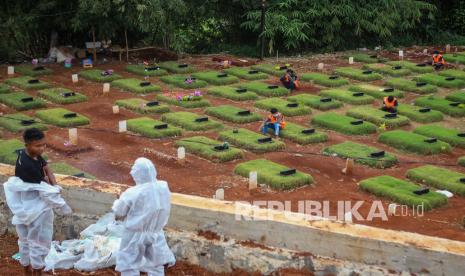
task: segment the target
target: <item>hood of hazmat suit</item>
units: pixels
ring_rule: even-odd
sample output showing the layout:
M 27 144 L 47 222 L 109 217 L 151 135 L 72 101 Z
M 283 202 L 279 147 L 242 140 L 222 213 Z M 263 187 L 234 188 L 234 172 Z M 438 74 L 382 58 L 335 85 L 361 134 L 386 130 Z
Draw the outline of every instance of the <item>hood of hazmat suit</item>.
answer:
M 116 216 L 124 218 L 123 224 L 125 228 L 117 258 L 116 271 L 127 271 L 134 270 L 143 271 L 149 273 L 153 271 L 153 268 L 162 266 L 166 264 L 174 265 L 175 259 L 173 254 L 167 245 L 163 230 L 168 221 L 170 212 L 171 202 L 171 194 L 167 182 L 157 180 L 157 172 L 152 162 L 145 158 L 138 158 L 135 162 L 130 173 L 136 185 L 126 190 L 114 203 L 112 209 Z

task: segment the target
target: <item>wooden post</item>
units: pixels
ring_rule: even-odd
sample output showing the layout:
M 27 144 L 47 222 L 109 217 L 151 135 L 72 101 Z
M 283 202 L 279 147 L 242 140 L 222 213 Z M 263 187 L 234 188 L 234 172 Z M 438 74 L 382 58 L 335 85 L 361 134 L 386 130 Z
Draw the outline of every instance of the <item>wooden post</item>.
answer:
M 346 161 L 346 165 L 344 169 L 343 168 L 342 173 L 348 175 L 352 175 L 353 173 L 354 164 L 354 160 L 350 158 L 349 157 Z
M 93 42 L 93 61 L 94 59 L 93 63 L 96 63 L 97 59 L 96 52 L 96 45 L 95 30 L 94 26 L 92 26 L 92 30 Z
M 128 63 L 129 58 L 129 54 L 128 43 L 127 33 L 127 29 L 125 28 L 124 32 L 125 34 L 126 50 L 126 60 Z

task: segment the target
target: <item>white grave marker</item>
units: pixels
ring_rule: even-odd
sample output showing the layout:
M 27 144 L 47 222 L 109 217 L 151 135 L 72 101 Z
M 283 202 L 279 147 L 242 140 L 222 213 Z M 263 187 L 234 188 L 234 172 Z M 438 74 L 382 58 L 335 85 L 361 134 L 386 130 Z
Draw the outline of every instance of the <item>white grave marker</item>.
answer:
M 110 83 L 104 83 L 103 86 L 103 93 L 109 93 L 110 91 Z
M 257 188 L 258 184 L 257 178 L 258 174 L 257 176 L 257 171 L 253 171 L 249 172 L 249 190 L 255 190 Z
M 399 55 L 400 59 L 403 59 L 404 55 L 404 51 L 403 50 L 399 50 Z
M 353 57 L 349 57 L 349 64 L 351 64 L 351 66 L 354 62 L 354 58 Z
M 179 147 L 177 151 L 177 154 L 178 160 L 184 160 L 185 158 L 185 148 L 183 147 Z
M 125 120 L 121 121 L 119 121 L 119 131 L 120 133 L 128 131 L 127 130 L 127 121 Z
M 451 47 L 450 43 L 449 45 L 448 43 L 446 46 L 446 53 L 450 53 Z
M 116 105 L 112 107 L 113 114 L 119 114 L 119 107 L 120 106 Z
M 424 49 L 423 52 L 423 54 L 428 54 L 428 49 Z
M 72 128 L 70 129 L 69 130 L 69 140 L 70 144 L 75 145 L 79 144 L 78 143 L 78 139 L 77 128 Z
M 324 66 L 324 63 L 319 63 L 318 66 L 318 70 L 323 70 Z
M 8 67 L 7 71 L 8 75 L 13 75 L 14 73 L 14 66 L 8 66 Z
M 72 81 L 73 83 L 77 83 L 78 81 L 78 74 L 72 74 Z
M 222 188 L 218 189 L 217 189 L 215 193 L 215 199 L 222 200 L 224 200 L 224 189 Z

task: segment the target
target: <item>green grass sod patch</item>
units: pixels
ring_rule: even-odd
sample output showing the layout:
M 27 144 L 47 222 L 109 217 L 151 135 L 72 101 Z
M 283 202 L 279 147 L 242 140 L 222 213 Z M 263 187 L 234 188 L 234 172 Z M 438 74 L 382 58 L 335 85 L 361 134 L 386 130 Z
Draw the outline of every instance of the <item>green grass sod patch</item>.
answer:
M 288 101 L 293 102 L 297 102 L 311 107 L 319 110 L 326 111 L 332 109 L 336 109 L 343 106 L 343 104 L 339 101 L 329 98 L 321 97 L 316 95 L 306 94 L 300 94 L 292 96 L 291 96 L 287 98 Z
M 459 102 L 465 104 L 465 91 L 456 91 L 454 92 L 449 94 L 444 98 L 450 101 L 457 102 Z
M 367 70 L 372 70 L 379 73 L 388 75 L 396 77 L 400 77 L 405 76 L 410 74 L 411 72 L 410 70 L 401 66 L 393 66 L 385 64 L 379 63 L 376 63 L 372 64 L 367 64 L 362 67 Z
M 348 88 L 349 91 L 356 92 L 362 92 L 371 96 L 377 99 L 383 99 L 384 97 L 393 96 L 398 98 L 402 98 L 404 97 L 404 93 L 400 91 L 395 89 L 396 88 L 383 87 L 370 84 L 360 84 L 356 85 L 353 85 Z
M 346 115 L 359 119 L 367 121 L 379 126 L 383 124 L 388 128 L 395 128 L 403 126 L 408 125 L 410 122 L 408 118 L 401 115 L 397 115 L 396 117 L 392 118 L 386 118 L 385 115 L 390 115 L 390 113 L 383 111 L 379 109 L 368 107 L 357 107 L 351 109 L 347 111 Z
M 27 76 L 21 76 L 23 77 L 10 78 L 5 80 L 5 83 L 9 84 L 13 86 L 16 86 L 23 89 L 43 89 L 51 87 L 48 83 L 40 80 L 36 83 L 29 83 L 29 81 L 37 80 L 35 78 Z
M 92 81 L 105 83 L 107 82 L 111 82 L 118 79 L 122 78 L 122 76 L 118 74 L 114 73 L 112 75 L 102 76 L 102 72 L 105 70 L 93 69 L 87 69 L 79 72 L 79 75 L 88 80 Z
M 166 105 L 159 105 L 161 104 L 155 105 L 147 105 L 148 101 L 143 99 L 137 98 L 129 98 L 131 99 L 127 99 L 117 100 L 115 103 L 116 105 L 141 114 L 160 113 L 165 113 L 170 111 L 169 107 Z
M 39 108 L 44 107 L 46 106 L 45 102 L 39 98 L 35 98 L 23 92 L 14 92 L 16 93 L 4 94 L 0 94 L 0 102 L 19 111 Z
M 307 174 L 297 171 L 293 174 L 289 175 L 281 175 L 279 172 L 289 170 L 290 168 L 273 162 L 268 160 L 262 159 L 257 159 L 246 162 L 240 164 L 235 167 L 234 172 L 239 175 L 248 178 L 251 171 L 257 171 L 257 181 L 261 184 L 265 184 L 274 189 L 281 190 L 287 190 L 296 188 L 301 186 L 313 184 L 313 179 L 311 175 Z
M 406 68 L 413 72 L 418 73 L 422 73 L 422 74 L 426 73 L 430 73 L 434 71 L 433 67 L 427 64 L 419 64 L 407 61 L 390 61 L 386 63 L 392 66 L 401 66 L 404 68 Z
M 260 82 L 250 82 L 246 83 L 241 83 L 238 87 L 247 89 L 248 90 L 254 92 L 259 95 L 261 96 L 268 97 L 279 97 L 288 95 L 290 93 L 289 90 L 283 87 L 275 85 L 271 85 L 266 83 Z
M 379 149 L 361 144 L 348 141 L 339 144 L 333 145 L 324 149 L 323 153 L 327 155 L 331 155 L 335 154 L 341 158 L 351 158 L 355 160 L 355 162 L 361 164 L 376 168 L 382 169 L 391 167 L 398 163 L 396 156 L 385 152 L 383 156 L 376 157 L 371 155 L 373 153 L 377 153 L 381 152 Z
M 458 54 L 444 54 L 443 56 L 446 61 L 446 62 L 451 63 L 456 63 L 465 64 L 465 55 Z
M 447 190 L 453 193 L 465 196 L 465 187 L 464 183 L 460 182 L 460 179 L 465 178 L 465 174 L 460 173 L 446 169 L 430 165 L 423 166 L 408 170 L 406 176 L 411 180 L 419 183 L 424 184 L 443 190 Z
M 90 174 L 84 172 L 64 162 L 59 162 L 55 163 L 49 163 L 48 165 L 52 172 L 54 173 L 79 177 L 91 179 L 96 179 L 96 177 Z
M 127 130 L 132 132 L 137 133 L 145 137 L 157 139 L 157 138 L 172 137 L 179 136 L 183 133 L 180 128 L 172 126 L 168 124 L 167 128 L 154 128 L 161 125 L 165 125 L 165 123 L 148 117 L 143 117 L 127 120 Z
M 264 64 L 257 64 L 259 65 L 255 65 L 251 66 L 252 69 L 269 74 L 280 77 L 284 75 L 285 74 L 287 69 L 289 68 L 291 68 L 284 65 L 280 65 Z
M 46 68 L 43 66 L 24 65 L 20 65 L 15 67 L 15 71 L 18 73 L 25 75 L 34 77 L 44 75 L 49 75 L 53 73 L 53 70 Z
M 88 100 L 87 96 L 84 95 L 79 93 L 76 93 L 69 89 L 63 88 L 49 88 L 51 89 L 46 89 L 38 91 L 38 96 L 57 104 L 69 104 L 81 102 L 84 102 Z
M 420 75 L 415 77 L 415 80 L 422 82 L 424 82 L 441 87 L 450 88 L 461 88 L 465 87 L 465 81 L 460 79 L 454 78 L 450 78 L 432 73 L 428 73 L 426 74 Z
M 90 120 L 86 117 L 82 115 L 68 110 L 63 108 L 55 108 L 42 110 L 36 112 L 36 116 L 40 119 L 46 123 L 60 127 L 72 127 L 86 125 L 90 123 Z M 68 114 L 74 114 L 77 116 L 68 118 L 64 116 Z
M 157 95 L 157 99 L 161 101 L 165 102 L 171 105 L 174 105 L 186 108 L 198 108 L 211 106 L 209 101 L 204 99 L 188 101 L 180 100 L 175 99 L 177 98 L 168 97 L 161 95 Z
M 441 112 L 427 108 L 424 108 L 407 104 L 400 104 L 397 108 L 397 113 L 404 116 L 408 117 L 410 120 L 422 123 L 429 123 L 441 121 L 443 120 L 443 116 Z
M 258 96 L 253 92 L 235 87 L 227 86 L 214 86 L 216 87 L 212 87 L 207 90 L 208 94 L 211 95 L 218 97 L 226 98 L 235 101 L 241 101 L 254 100 L 258 99 Z
M 397 203 L 410 206 L 410 207 L 415 208 L 418 206 L 424 206 L 425 211 L 447 204 L 447 197 L 441 194 L 435 192 L 431 192 L 421 195 L 417 195 L 413 192 L 421 189 L 421 187 L 413 183 L 392 177 L 392 176 L 383 175 L 366 179 L 360 182 L 360 188 L 377 196 L 387 198 Z
M 219 140 L 226 141 L 238 147 L 257 152 L 269 152 L 274 151 L 281 150 L 285 148 L 285 144 L 283 142 L 272 139 L 270 142 L 259 142 L 258 139 L 268 138 L 270 137 L 242 128 L 234 130 L 231 129 L 223 131 L 219 133 Z M 237 133 L 234 132 L 237 131 Z
M 9 86 L 5 84 L 1 83 L 0 84 L 0 94 L 4 94 L 9 93 L 11 92 Z
M 311 113 L 311 109 L 304 105 L 299 103 L 295 103 L 279 98 L 266 98 L 268 99 L 259 100 L 255 102 L 254 106 L 261 109 L 269 111 L 272 108 L 276 108 L 281 113 L 286 116 L 299 116 L 306 115 Z
M 245 114 L 241 115 L 240 112 L 248 111 L 246 109 L 240 108 L 234 106 L 228 105 L 222 105 L 220 106 L 210 107 L 205 110 L 206 114 L 216 117 L 225 121 L 241 124 L 259 121 L 262 119 L 260 115 L 252 112 Z
M 349 84 L 349 81 L 336 75 L 333 76 L 325 74 L 319 73 L 305 73 L 301 75 L 301 80 L 306 81 L 313 81 L 315 84 L 324 86 L 329 87 L 337 87 Z
M 400 90 L 411 92 L 419 94 L 428 94 L 437 92 L 437 87 L 433 85 L 429 84 L 419 86 L 420 84 L 418 82 L 401 78 L 392 78 L 387 80 L 386 80 L 385 84 L 392 87 L 396 88 Z
M 233 75 L 242 79 L 248 80 L 253 81 L 251 80 L 256 80 L 267 79 L 268 75 L 264 73 L 258 71 L 251 68 L 237 67 L 231 67 L 233 68 L 224 69 L 224 72 L 229 73 L 227 74 Z
M 425 125 L 417 127 L 413 132 L 419 134 L 429 137 L 433 137 L 445 142 L 455 147 L 465 148 L 465 131 L 460 131 L 456 129 L 448 128 L 439 125 L 433 124 L 435 125 Z
M 362 92 L 354 92 L 346 90 L 338 89 L 331 89 L 329 90 L 324 90 L 320 91 L 320 95 L 322 96 L 331 98 L 336 99 L 345 103 L 351 104 L 354 105 L 364 105 L 373 103 L 374 99 L 372 96 L 365 94 Z M 360 93 L 364 94 L 358 97 L 359 93 Z
M 450 69 L 446 70 L 440 70 L 438 74 L 445 77 L 452 77 L 460 80 L 464 80 L 465 82 L 465 71 L 453 69 Z
M 0 163 L 12 165 L 15 165 L 18 155 L 16 151 L 15 153 L 15 150 L 24 149 L 25 147 L 24 142 L 21 141 L 17 139 L 12 139 L 8 140 L 0 140 Z
M 458 164 L 461 166 L 465 167 L 465 156 L 463 156 L 458 159 Z
M 193 65 L 175 62 L 176 61 L 166 61 L 168 62 L 163 62 L 159 64 L 160 67 L 169 71 L 170 72 L 178 74 L 186 74 L 191 73 L 195 71 L 195 67 Z
M 353 57 L 355 62 L 370 63 L 374 63 L 383 62 L 384 60 L 379 58 L 375 55 L 371 55 L 363 53 L 353 53 L 346 56 L 349 57 Z
M 112 84 L 115 87 L 128 91 L 140 94 L 144 94 L 156 92 L 162 91 L 161 90 L 160 86 L 152 84 L 152 83 L 133 78 L 129 78 L 131 79 L 121 79 L 113 81 Z M 144 86 L 140 85 L 145 83 L 149 83 L 151 84 Z
M 36 128 L 42 130 L 47 130 L 47 126 L 43 124 L 31 117 L 21 113 L 16 113 L 14 114 L 5 114 L 2 116 L 0 116 L 0 127 L 12 132 L 21 132 L 29 128 Z
M 200 131 L 217 130 L 223 128 L 223 126 L 220 122 L 216 121 L 204 116 L 199 115 L 195 113 L 187 112 L 176 112 L 172 113 L 167 113 L 163 115 L 161 119 L 166 122 L 183 128 L 187 130 L 194 131 Z M 208 121 L 195 121 L 200 118 L 208 118 Z
M 344 77 L 361 81 L 372 81 L 379 80 L 383 78 L 381 74 L 373 72 L 365 74 L 366 70 L 364 70 L 348 67 L 341 67 L 336 69 L 335 68 L 335 72 L 340 75 Z
M 317 115 L 312 118 L 312 124 L 318 126 L 345 134 L 350 135 L 366 135 L 376 133 L 378 127 L 371 123 L 363 121 L 363 124 L 351 124 L 361 120 L 359 120 L 351 117 L 338 114 L 336 113 L 328 112 Z
M 200 88 L 204 87 L 208 85 L 206 81 L 198 79 L 196 79 L 189 83 L 185 81 L 191 76 L 187 75 L 167 75 L 169 76 L 164 76 L 160 77 L 160 80 L 168 84 L 174 85 L 174 86 L 186 89 L 193 89 Z
M 239 78 L 233 75 L 230 75 L 226 73 L 223 73 L 215 71 L 207 71 L 205 72 L 201 72 L 193 73 L 192 76 L 201 80 L 203 80 L 211 84 L 216 85 L 227 85 L 239 82 Z
M 178 140 L 176 143 L 177 146 L 183 146 L 187 152 L 196 155 L 214 162 L 218 162 L 218 163 L 230 161 L 237 159 L 242 159 L 244 156 L 243 152 L 239 149 L 232 147 L 223 150 L 215 149 L 215 146 L 220 146 L 224 143 L 202 136 L 196 136 Z
M 311 128 L 307 128 L 303 126 L 287 122 L 285 128 L 280 130 L 280 137 L 287 139 L 299 144 L 304 145 L 315 143 L 319 143 L 328 141 L 328 136 L 326 133 L 315 130 L 311 133 Z M 269 128 L 269 133 L 273 135 L 273 130 Z
M 166 75 L 168 74 L 167 70 L 163 69 L 162 68 L 155 65 L 151 65 L 147 66 L 143 65 L 127 65 L 125 69 L 129 72 L 132 73 L 143 76 L 161 76 Z
M 426 107 L 440 111 L 445 114 L 449 115 L 453 117 L 465 117 L 465 104 L 457 102 L 453 102 L 442 98 L 430 96 L 426 96 L 424 97 L 419 97 L 415 99 L 415 104 L 419 106 Z M 454 105 L 458 103 L 458 105 Z
M 444 153 L 451 153 L 451 146 L 447 143 L 438 140 L 432 143 L 426 142 L 427 139 L 432 138 L 426 136 L 401 130 L 394 130 L 392 131 L 385 132 L 379 135 L 378 140 L 380 142 L 388 145 L 399 150 L 425 155 L 430 155 Z

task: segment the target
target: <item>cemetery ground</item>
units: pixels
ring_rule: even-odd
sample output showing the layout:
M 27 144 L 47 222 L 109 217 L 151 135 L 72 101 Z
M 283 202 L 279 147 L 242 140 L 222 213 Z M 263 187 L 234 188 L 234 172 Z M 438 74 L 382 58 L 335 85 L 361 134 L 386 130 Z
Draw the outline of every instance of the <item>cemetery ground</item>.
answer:
M 49 159 L 54 162 L 65 162 L 102 180 L 128 184 L 132 183 L 129 172 L 135 159 L 142 156 L 151 159 L 157 167 L 159 179 L 167 180 L 172 192 L 202 196 L 211 198 L 220 187 L 225 189 L 225 200 L 253 201 L 262 200 L 292 201 L 292 210 L 297 212 L 298 200 L 329 201 L 331 214 L 336 214 L 337 201 L 365 201 L 359 211 L 366 218 L 373 201 L 381 200 L 386 211 L 391 200 L 376 196 L 361 189 L 357 183 L 369 178 L 386 175 L 407 181 L 406 172 L 430 162 L 454 171 L 465 173 L 465 167 L 447 165 L 457 164 L 458 157 L 465 156 L 465 148 L 453 147 L 452 152 L 433 155 L 422 155 L 401 151 L 377 140 L 381 132 L 365 135 L 348 135 L 310 125 L 313 117 L 330 111 L 345 116 L 348 110 L 358 107 L 347 103 L 338 108 L 327 111 L 311 108 L 311 114 L 287 117 L 287 121 L 328 134 L 328 141 L 301 145 L 286 138 L 279 138 L 286 145 L 286 149 L 263 153 L 244 150 L 244 158 L 225 162 L 213 162 L 188 152 L 185 164 L 176 161 L 177 140 L 195 136 L 204 136 L 217 141 L 219 132 L 234 128 L 244 128 L 257 133 L 261 122 L 257 121 L 241 124 L 210 116 L 209 118 L 224 125 L 223 129 L 192 131 L 182 128 L 182 136 L 153 139 L 130 133 L 118 133 L 118 121 L 147 117 L 162 122 L 162 113 L 141 114 L 121 107 L 118 115 L 112 113 L 112 106 L 119 100 L 138 98 L 148 101 L 157 101 L 157 95 L 173 97 L 181 93 L 193 93 L 195 89 L 185 90 L 160 80 L 159 76 L 144 77 L 124 70 L 127 64 L 114 62 L 95 66 L 94 69 L 103 70 L 112 69 L 124 79 L 134 78 L 160 86 L 161 92 L 142 94 L 121 90 L 112 85 L 109 94 L 102 94 L 102 83 L 80 77 L 78 83 L 72 84 L 71 75 L 85 70 L 75 64 L 70 70 L 58 65 L 47 65 L 54 73 L 35 77 L 53 87 L 66 88 L 86 96 L 88 101 L 63 105 L 47 101 L 47 108 L 63 108 L 82 115 L 90 119 L 90 124 L 78 127 L 79 143 L 90 144 L 93 149 L 72 154 L 48 148 L 46 152 Z M 465 207 L 465 198 L 455 194 L 446 204 L 428 211 L 422 217 L 404 216 L 390 216 L 388 221 L 379 220 L 354 222 L 383 228 L 414 232 L 427 235 L 465 241 L 465 233 L 462 226 Z M 239 164 L 256 159 L 266 159 L 310 175 L 313 180 L 312 184 L 289 190 L 276 190 L 262 186 L 252 193 L 248 189 L 248 180 L 234 173 L 235 167 Z M 356 163 L 352 176 L 340 173 L 345 165 L 345 159 L 323 154 L 323 149 L 349 141 L 385 151 L 396 156 L 399 163 L 387 169 L 381 169 Z M 291 64 L 298 75 L 317 71 L 317 64 L 322 62 L 326 65 L 322 71 L 330 76 L 335 68 L 345 67 L 362 68 L 363 63 L 348 64 L 347 58 L 340 58 L 335 55 L 324 55 L 315 57 L 279 59 L 279 64 Z M 231 105 L 244 110 L 248 110 L 263 117 L 268 115 L 267 111 L 254 107 L 256 100 L 269 98 L 259 95 L 259 99 L 236 101 L 208 94 L 207 90 L 215 85 L 199 88 L 211 106 Z M 178 61 L 194 66 L 196 71 L 222 71 L 218 64 L 212 61 L 210 56 L 198 56 Z M 302 94 L 318 95 L 325 87 L 302 81 L 301 89 L 287 96 Z M 464 118 L 444 115 L 444 120 L 434 123 L 449 128 L 464 128 Z M 192 112 L 204 117 L 206 107 L 189 108 L 168 104 L 170 112 Z M 48 125 L 47 136 L 68 139 L 68 129 Z M 425 124 L 410 120 L 410 124 L 399 126 L 394 129 L 411 132 Z M 429 55 L 414 54 L 407 51 L 406 59 L 419 63 L 429 59 Z M 273 73 L 258 81 L 271 85 L 280 85 L 279 77 Z M 410 104 L 423 95 L 407 92 L 400 104 Z M 439 87 L 434 96 L 443 98 L 457 89 Z M 1 139 L 20 138 L 20 134 L 1 129 Z M 0 84 L 12 76 L 7 75 L 6 67 L 2 65 L 0 72 Z M 14 109 L 5 105 L 0 105 L 0 112 L 7 114 L 18 113 Z M 363 82 L 386 87 L 384 81 L 390 77 L 382 75 L 385 79 Z M 376 98 L 372 104 L 360 105 L 379 109 L 381 100 Z M 39 98 L 37 89 L 29 89 L 23 92 Z M 399 60 L 393 53 L 384 53 L 383 57 L 392 60 Z M 40 108 L 20 112 L 32 117 Z M 238 83 L 229 85 L 237 87 L 248 81 L 241 78 Z M 276 64 L 275 59 L 270 58 L 262 64 Z M 363 83 L 352 79 L 349 86 Z M 13 91 L 22 91 L 20 87 L 12 87 Z M 412 73 L 409 79 L 419 73 Z M 49 139 L 54 142 L 63 140 Z M 22 76 L 19 72 L 14 77 Z

